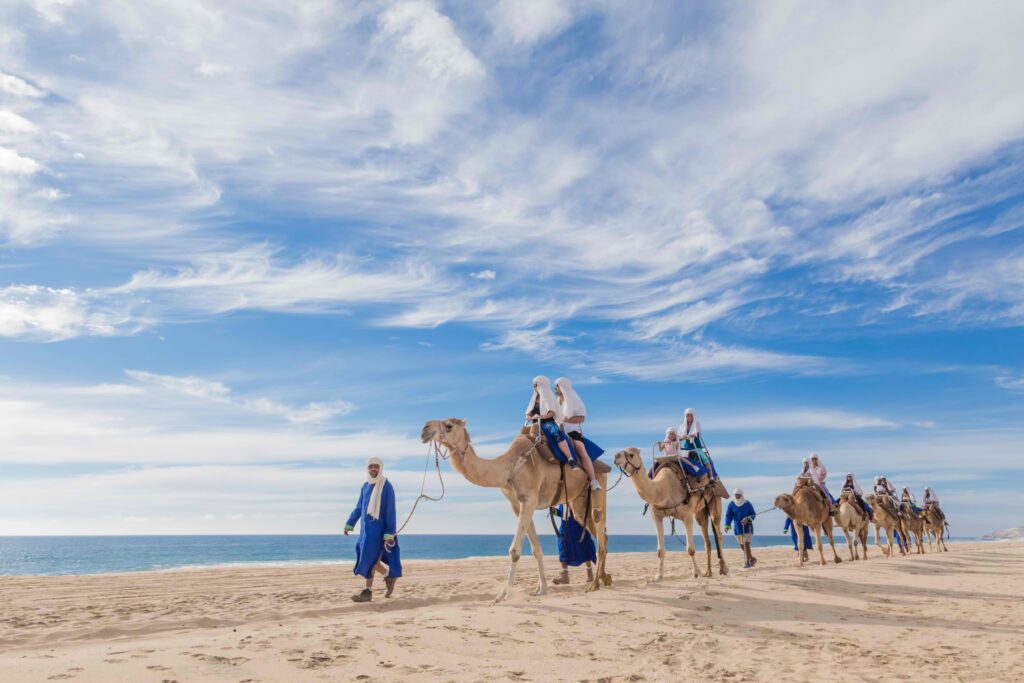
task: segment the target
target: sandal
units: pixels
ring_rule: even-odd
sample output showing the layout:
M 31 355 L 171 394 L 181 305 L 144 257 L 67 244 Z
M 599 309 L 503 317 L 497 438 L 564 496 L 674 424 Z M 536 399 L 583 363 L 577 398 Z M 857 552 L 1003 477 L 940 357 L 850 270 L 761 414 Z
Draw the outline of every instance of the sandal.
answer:
M 370 602 L 372 599 L 372 591 L 369 589 L 365 589 L 358 594 L 351 597 L 353 602 L 361 603 Z

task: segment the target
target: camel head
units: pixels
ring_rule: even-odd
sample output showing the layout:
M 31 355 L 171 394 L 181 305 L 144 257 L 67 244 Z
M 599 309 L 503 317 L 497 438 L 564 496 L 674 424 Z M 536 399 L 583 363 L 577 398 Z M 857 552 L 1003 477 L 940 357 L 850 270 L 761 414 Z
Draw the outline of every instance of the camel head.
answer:
M 776 497 L 773 504 L 778 508 L 784 511 L 788 511 L 793 509 L 795 502 L 792 495 L 783 493 Z
M 856 504 L 856 498 L 854 492 L 851 490 L 845 490 L 840 495 L 840 502 L 846 502 L 852 504 Z
M 639 449 L 634 447 L 630 447 L 619 451 L 614 458 L 614 464 L 632 477 L 632 473 L 643 470 L 644 468 Z
M 464 451 L 470 442 L 469 435 L 466 429 L 466 419 L 452 418 L 438 420 L 431 420 L 426 422 L 421 433 L 421 439 L 422 443 L 436 442 L 451 451 Z
M 870 494 L 865 497 L 865 501 L 871 506 L 874 507 L 876 504 L 876 497 L 874 494 Z

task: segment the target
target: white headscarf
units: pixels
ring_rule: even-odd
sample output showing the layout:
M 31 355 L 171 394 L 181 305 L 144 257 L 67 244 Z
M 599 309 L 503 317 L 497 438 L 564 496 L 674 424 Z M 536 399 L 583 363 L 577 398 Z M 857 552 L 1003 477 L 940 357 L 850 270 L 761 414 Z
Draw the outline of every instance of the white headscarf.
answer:
M 744 493 L 742 489 L 738 488 L 734 490 L 733 495 L 734 499 L 738 500 L 742 500 L 744 497 Z
M 916 505 L 916 498 L 912 492 L 910 491 L 909 487 L 901 487 L 901 498 L 903 493 L 907 494 L 912 504 Z
M 538 408 L 541 416 L 553 411 L 556 422 L 562 423 L 562 415 L 561 406 L 551 388 L 549 378 L 545 376 L 538 376 L 533 379 L 533 383 L 537 386 L 536 392 L 539 399 L 539 403 Z M 532 394 L 526 410 L 529 413 L 534 406 L 534 397 Z
M 669 441 L 669 435 L 679 435 L 674 427 L 668 427 L 665 432 L 665 438 L 661 448 L 662 452 L 666 455 L 679 455 L 679 443 L 678 439 L 673 442 Z
M 846 476 L 849 480 L 851 484 L 854 491 L 859 495 L 863 495 L 861 488 L 857 482 L 853 473 L 847 473 Z
M 586 407 L 579 395 L 575 391 L 569 378 L 561 377 L 556 380 L 555 384 L 561 392 L 564 399 L 564 404 L 562 404 L 562 412 L 564 417 L 586 417 Z M 581 423 L 570 423 L 570 431 L 581 429 Z
M 367 467 L 374 464 L 378 465 L 380 469 L 377 476 L 373 477 L 367 474 L 367 480 L 373 487 L 367 509 L 367 513 L 373 520 L 379 520 L 380 516 L 381 499 L 384 486 L 387 479 L 383 473 L 383 463 L 381 459 L 374 457 L 367 460 Z
M 925 492 L 924 499 L 926 503 L 934 503 L 938 506 L 939 501 L 933 490 L 929 487 L 925 487 Z
M 827 475 L 827 471 L 817 453 L 812 453 L 811 455 L 810 470 L 817 483 L 822 484 L 826 481 Z M 818 464 L 816 466 L 813 462 L 814 458 L 818 460 Z
M 691 408 L 687 408 L 684 413 L 684 419 L 678 431 L 678 434 L 685 438 L 690 436 L 701 435 L 701 427 L 700 422 L 696 419 L 694 410 Z M 694 418 L 692 422 L 688 427 L 685 419 L 687 415 L 692 415 Z

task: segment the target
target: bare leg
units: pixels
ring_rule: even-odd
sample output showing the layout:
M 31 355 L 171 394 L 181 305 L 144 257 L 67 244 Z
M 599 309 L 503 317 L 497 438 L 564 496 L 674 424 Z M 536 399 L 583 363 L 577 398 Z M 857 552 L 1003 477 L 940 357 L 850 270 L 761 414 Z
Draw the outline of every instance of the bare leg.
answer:
M 568 462 L 570 462 L 574 460 L 573 454 L 570 450 L 566 440 L 559 441 L 559 448 L 562 453 Z
M 575 441 L 573 443 L 578 459 L 587 475 L 590 480 L 594 480 L 596 475 L 592 462 L 584 446 L 581 442 Z

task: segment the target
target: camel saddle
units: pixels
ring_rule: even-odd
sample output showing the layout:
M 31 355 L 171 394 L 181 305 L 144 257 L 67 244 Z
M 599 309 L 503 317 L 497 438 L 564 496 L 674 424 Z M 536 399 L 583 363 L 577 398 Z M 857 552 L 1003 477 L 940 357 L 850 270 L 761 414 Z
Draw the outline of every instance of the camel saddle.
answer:
M 808 478 L 801 477 L 796 480 L 792 494 L 794 497 L 801 488 L 808 488 L 817 494 L 819 498 L 828 508 L 832 509 L 832 504 L 826 495 L 824 491 Z
M 562 461 L 557 458 L 551 450 L 545 438 L 537 439 L 537 428 L 534 424 L 529 426 L 524 426 L 521 430 L 521 434 L 528 437 L 536 442 L 536 450 L 542 458 L 552 464 L 561 465 Z M 595 474 L 606 474 L 611 472 L 611 467 L 600 460 L 595 460 L 593 463 Z
M 676 456 L 662 456 L 656 458 L 651 474 L 652 478 L 661 468 L 667 467 L 675 474 L 688 492 L 700 491 L 711 485 L 714 492 L 717 496 L 728 499 L 729 496 L 721 480 L 717 479 L 712 483 L 710 479 L 710 473 L 706 472 L 699 477 L 695 477 L 690 473 L 686 472 Z

